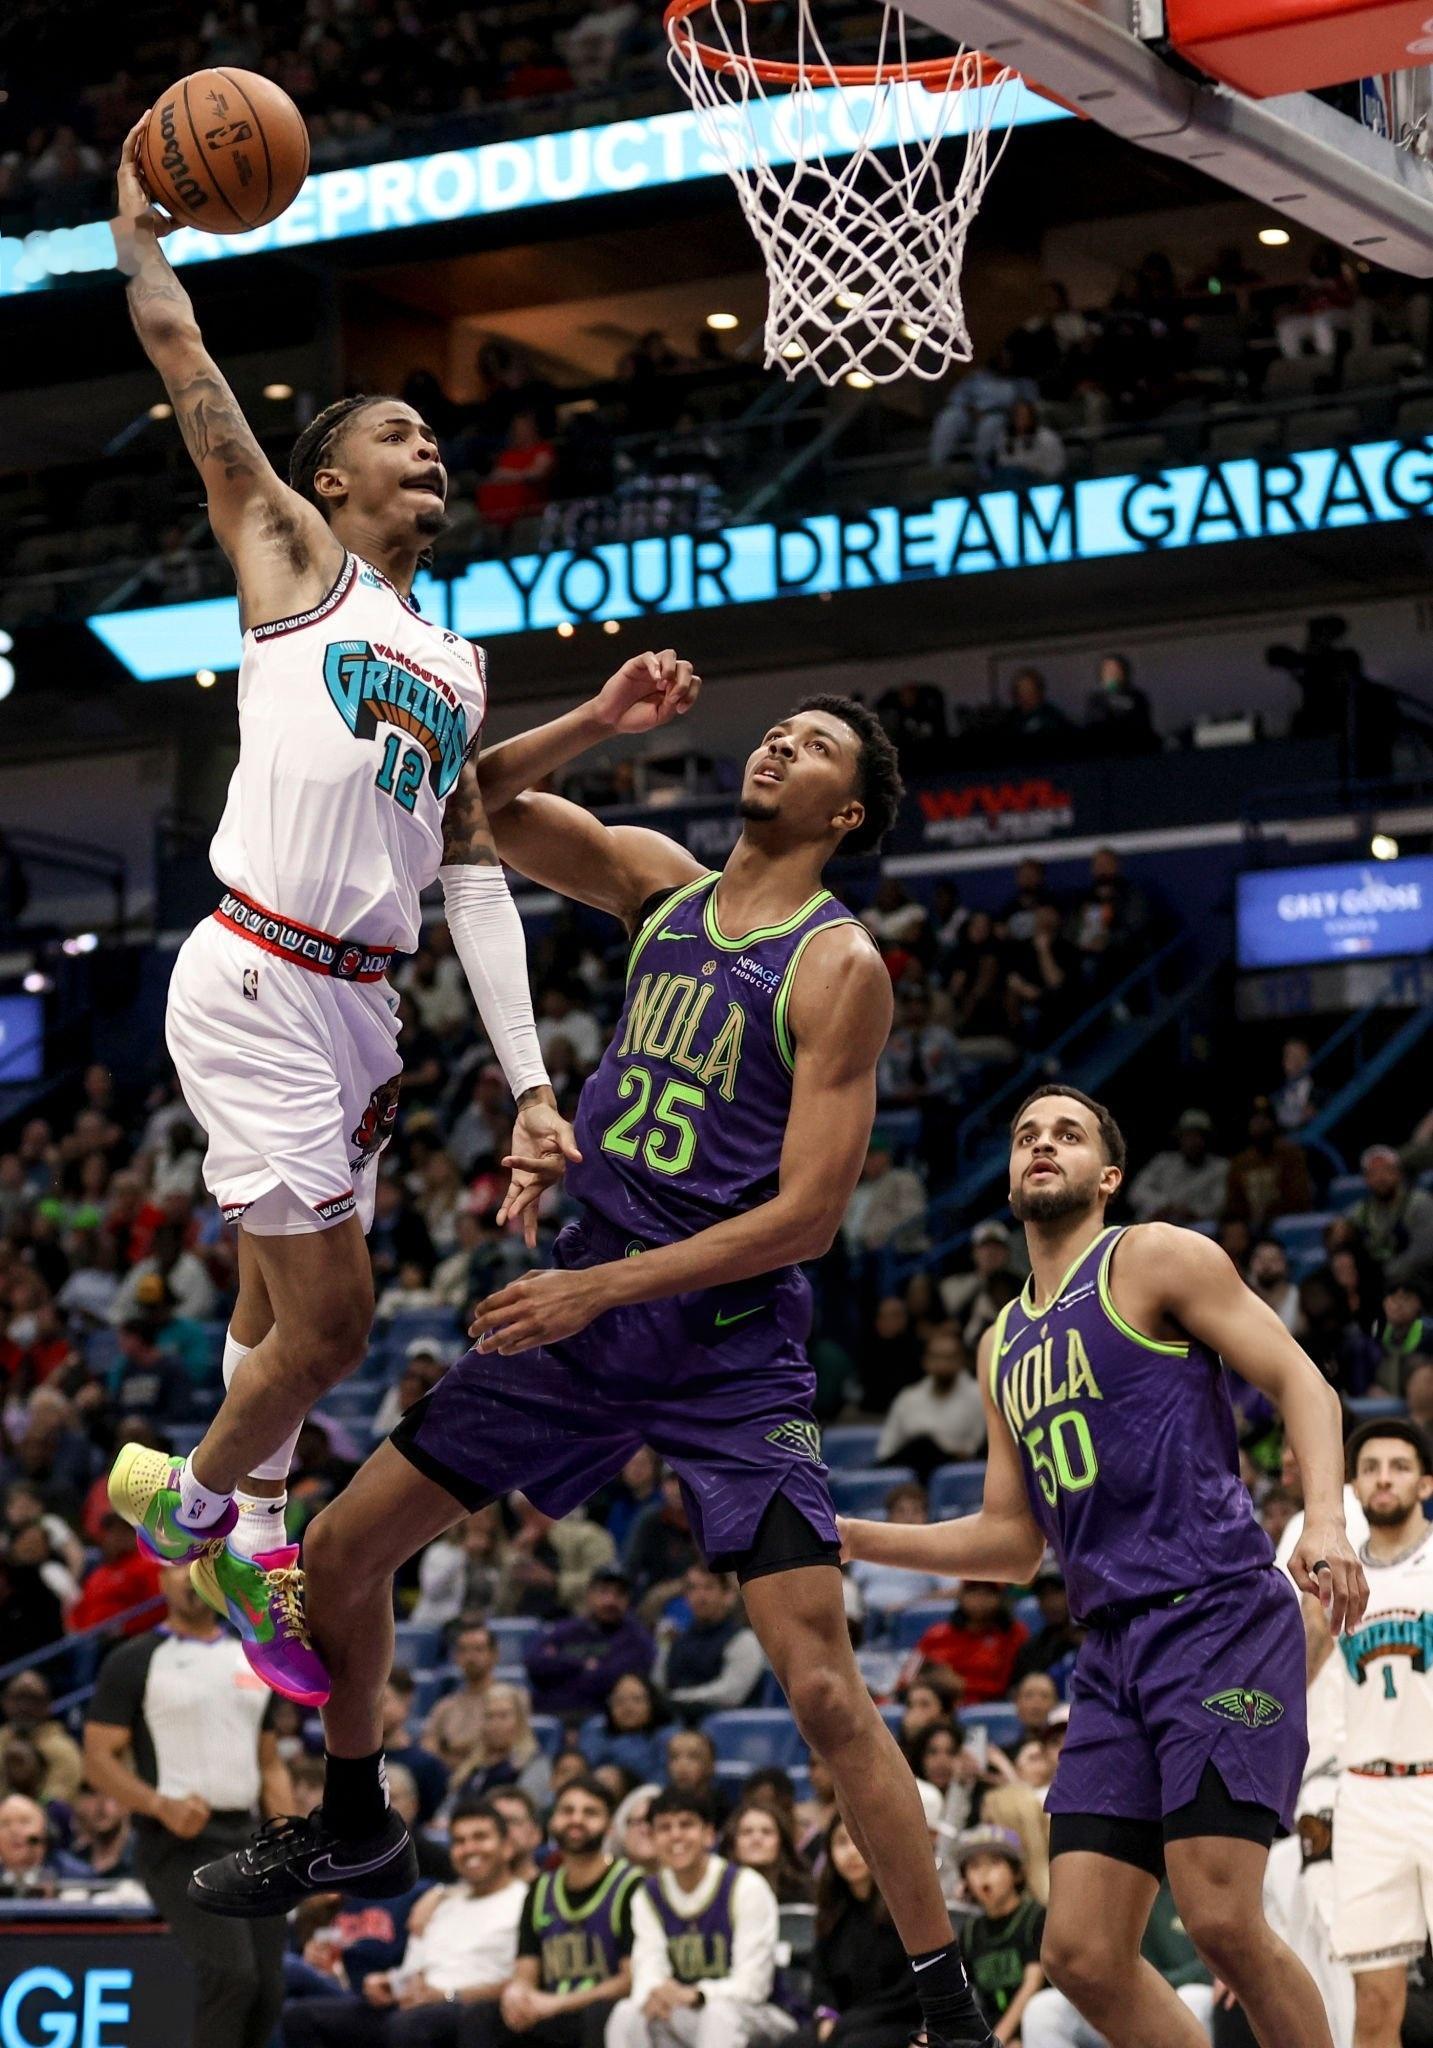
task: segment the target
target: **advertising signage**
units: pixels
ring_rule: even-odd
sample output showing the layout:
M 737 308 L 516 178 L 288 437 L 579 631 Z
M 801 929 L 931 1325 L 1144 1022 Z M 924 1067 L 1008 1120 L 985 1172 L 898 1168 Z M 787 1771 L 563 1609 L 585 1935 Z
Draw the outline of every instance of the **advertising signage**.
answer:
M 273 222 L 243 234 L 220 236 L 185 227 L 166 239 L 165 252 L 176 267 L 403 230 L 675 185 L 723 174 L 726 162 L 705 142 L 694 111 L 688 110 L 311 174 L 290 210 Z M 799 116 L 810 147 L 818 130 L 822 149 L 834 161 L 853 152 L 871 120 L 873 146 L 922 141 L 946 114 L 935 94 L 886 94 L 873 105 L 871 92 L 824 89 L 800 95 L 797 115 L 785 100 L 749 108 L 747 117 L 768 161 L 788 164 L 794 153 L 782 123 Z M 0 296 L 43 290 L 69 275 L 114 270 L 115 254 L 108 221 L 0 238 Z M 1002 129 L 1070 118 L 1068 111 L 1020 86 L 1001 91 L 994 126 Z M 989 88 L 965 94 L 949 121 L 949 134 L 960 136 L 985 115 Z M 749 147 L 746 129 L 736 125 L 730 145 L 737 153 Z
M 692 612 L 985 573 L 1343 529 L 1427 516 L 1433 504 L 1433 445 L 1390 441 L 1351 448 L 1304 451 L 1261 464 L 1253 458 L 942 499 L 929 504 L 649 538 L 470 563 L 450 580 L 420 577 L 413 592 L 424 612 L 446 628 L 480 641 L 572 623 Z M 152 681 L 238 666 L 240 637 L 235 600 L 216 599 L 90 616 L 88 626 L 137 680 Z
M 1433 949 L 1433 857 L 1417 857 L 1388 862 L 1349 863 L 1246 872 L 1237 879 L 1237 955 L 1239 967 L 1252 970 L 1425 954 Z

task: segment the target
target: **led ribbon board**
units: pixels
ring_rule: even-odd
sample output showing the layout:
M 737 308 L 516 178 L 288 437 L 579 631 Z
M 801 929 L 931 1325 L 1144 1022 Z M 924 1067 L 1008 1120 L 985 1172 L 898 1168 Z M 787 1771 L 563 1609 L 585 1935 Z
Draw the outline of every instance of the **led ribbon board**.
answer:
M 727 166 L 703 141 L 695 114 L 690 110 L 478 145 L 467 149 L 315 173 L 306 180 L 294 205 L 276 221 L 243 234 L 219 236 L 184 227 L 165 239 L 165 251 L 174 267 L 287 249 L 679 184 L 725 174 Z M 44 290 L 68 275 L 114 270 L 115 254 L 108 221 L 0 238 L 0 296 Z M 807 134 L 815 127 L 833 158 L 851 153 L 871 113 L 871 94 L 827 89 L 802 96 Z M 939 111 L 934 95 L 888 95 L 874 115 L 876 146 L 923 140 L 924 118 Z M 1010 91 L 999 106 L 997 126 L 1005 128 L 1071 118 L 1066 110 L 1022 88 Z M 794 153 L 782 130 L 790 108 L 773 105 L 754 123 L 761 148 L 771 161 L 790 162 Z M 949 132 L 963 135 L 983 110 L 984 88 L 953 113 Z
M 552 630 L 561 623 L 691 612 L 825 593 L 846 593 L 937 579 L 1352 528 L 1427 516 L 1433 507 L 1433 444 L 1386 441 L 1348 449 L 1305 451 L 1262 464 L 1251 458 L 1124 477 L 1107 477 L 939 500 L 927 506 L 880 508 L 859 516 L 818 515 L 803 520 L 603 544 L 587 549 L 472 562 L 449 582 L 420 575 L 413 593 L 428 618 L 483 643 L 513 633 Z M 140 682 L 238 668 L 241 644 L 235 600 L 219 599 L 94 615 L 87 624 Z

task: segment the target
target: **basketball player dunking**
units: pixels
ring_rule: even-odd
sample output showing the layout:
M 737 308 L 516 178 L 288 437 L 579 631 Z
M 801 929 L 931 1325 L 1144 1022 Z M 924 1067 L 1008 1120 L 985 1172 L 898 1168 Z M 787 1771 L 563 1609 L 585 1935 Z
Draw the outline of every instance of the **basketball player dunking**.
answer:
M 1124 1142 L 1110 1113 L 1078 1090 L 1050 1082 L 1025 1101 L 1011 1126 L 1010 1205 L 1026 1229 L 1032 1277 L 982 1340 L 979 1357 L 989 1434 L 984 1504 L 978 1515 L 926 1528 L 847 1521 L 841 1528 L 848 1556 L 936 1573 L 1025 1582 L 1049 1540 L 1065 1572 L 1072 1612 L 1090 1628 L 1075 1669 L 1069 1732 L 1051 1791 L 1051 1892 L 1042 1961 L 1049 1976 L 1113 2048 L 1208 2048 L 1204 2033 L 1168 1984 L 1140 1956 L 1140 1940 L 1163 1870 L 1203 1960 L 1240 1998 L 1263 2048 L 1331 2048 L 1328 2024 L 1313 1979 L 1264 1922 L 1260 1892 L 1268 1848 L 1280 1824 L 1290 1829 L 1305 1757 L 1305 1646 L 1298 1599 L 1279 1570 L 1239 1476 L 1235 1426 L 1221 1358 L 1279 1406 L 1305 1482 L 1308 1520 L 1290 1567 L 1300 1588 L 1328 1599 L 1331 1629 L 1358 1625 L 1368 1589 L 1343 1527 L 1340 1403 L 1275 1314 L 1244 1286 L 1224 1252 L 1200 1234 L 1163 1224 L 1107 1230 L 1103 1212 L 1123 1180 Z
M 531 879 L 620 918 L 632 934 L 627 1001 L 614 1038 L 582 1094 L 571 1186 L 585 1212 L 559 1236 L 555 1270 L 528 1276 L 478 1306 L 475 1349 L 460 1359 L 310 1529 L 307 1554 L 311 1624 L 334 1677 L 325 1719 L 329 1777 L 320 1813 L 197 1873 L 190 1896 L 220 1913 L 280 1913 L 313 1888 L 398 1892 L 414 1881 L 411 1844 L 382 1794 L 380 1697 L 392 1654 L 392 1577 L 401 1564 L 460 1516 L 516 1487 L 554 1517 L 572 1510 L 646 1442 L 681 1476 L 693 1530 L 709 1562 L 741 1577 L 748 1614 L 807 1740 L 829 1765 L 843 1809 L 910 1953 L 932 2048 L 989 2043 L 954 1944 L 915 1784 L 860 1675 L 847 1634 L 834 1514 L 811 1406 L 815 1382 L 804 1350 L 811 1296 L 798 1262 L 822 1254 L 837 1231 L 869 1145 L 877 1065 L 893 1013 L 890 980 L 866 932 L 820 883 L 837 848 L 874 848 L 893 817 L 900 786 L 892 746 L 871 711 L 841 698 L 814 697 L 769 730 L 745 765 L 741 837 L 721 874 L 707 872 L 683 847 L 650 830 L 608 827 L 553 795 L 529 794 L 491 815 L 501 858 Z M 549 766 L 541 732 L 510 742 L 480 764 L 530 786 Z
M 1305 1595 L 1304 1607 L 1310 1642 L 1310 1678 L 1339 1650 L 1344 1681 L 1345 1729 L 1334 1815 L 1334 1948 L 1354 1974 L 1356 2048 L 1399 2048 L 1407 2000 L 1409 1965 L 1422 1957 L 1433 1929 L 1433 1532 L 1424 1509 L 1433 1492 L 1433 1446 L 1423 1428 L 1405 1416 L 1363 1423 L 1346 1447 L 1350 1480 L 1369 1523 L 1362 1554 L 1371 1588 L 1363 1619 L 1335 1645 L 1319 1603 Z
M 310 1705 L 327 1696 L 327 1677 L 305 1631 L 296 1552 L 283 1538 L 284 1483 L 304 1415 L 362 1359 L 374 1308 L 365 1234 L 372 1220 L 378 1156 L 393 1131 L 401 1074 L 389 965 L 420 940 L 419 892 L 441 874 L 450 929 L 485 1027 L 519 1107 L 513 1149 L 534 1164 L 515 1175 L 504 1206 L 532 1226 L 541 1181 L 576 1148 L 556 1109 L 535 1034 L 522 931 L 493 843 L 472 760 L 487 701 L 483 657 L 471 644 L 421 617 L 409 594 L 425 550 L 444 526 L 446 479 L 432 432 L 411 406 L 390 398 L 346 399 L 320 413 L 297 440 L 286 485 L 274 472 L 202 341 L 191 304 L 165 258 L 133 156 L 140 123 L 124 147 L 115 230 L 134 327 L 169 394 L 182 435 L 206 487 L 210 523 L 236 574 L 244 636 L 238 690 L 242 747 L 211 856 L 224 899 L 180 950 L 171 981 L 165 1030 L 185 1098 L 209 1136 L 205 1180 L 239 1236 L 240 1289 L 224 1350 L 225 1401 L 188 1461 L 126 1445 L 111 1472 L 110 1497 L 150 1553 L 169 1563 L 192 1559 L 197 1589 L 238 1627 L 256 1671 L 276 1690 Z M 617 730 L 663 723 L 689 703 L 695 680 L 673 655 L 637 658 L 603 692 Z

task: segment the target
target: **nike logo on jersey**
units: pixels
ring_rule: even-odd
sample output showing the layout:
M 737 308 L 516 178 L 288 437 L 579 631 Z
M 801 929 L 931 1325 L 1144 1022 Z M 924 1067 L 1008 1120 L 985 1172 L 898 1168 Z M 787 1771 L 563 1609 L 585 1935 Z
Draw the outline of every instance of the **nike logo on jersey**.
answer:
M 763 1311 L 767 1305 L 763 1303 L 747 1310 L 731 1314 L 719 1311 L 714 1320 L 717 1328 L 725 1328 L 744 1320 Z
M 690 941 L 696 938 L 698 934 L 674 931 L 663 928 L 657 934 L 658 940 L 681 941 Z
M 388 1849 L 380 1857 L 359 1863 L 339 1865 L 334 1862 L 330 1851 L 310 1862 L 306 1875 L 307 1882 L 321 1884 L 348 1879 L 371 1873 L 385 1866 L 404 1854 L 407 1847 L 407 1836 L 402 1840 Z

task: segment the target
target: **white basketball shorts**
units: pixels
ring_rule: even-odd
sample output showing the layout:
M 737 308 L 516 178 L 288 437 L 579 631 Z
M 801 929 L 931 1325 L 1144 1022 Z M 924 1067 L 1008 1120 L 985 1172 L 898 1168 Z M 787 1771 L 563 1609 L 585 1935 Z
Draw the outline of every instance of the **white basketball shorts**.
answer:
M 177 955 L 168 995 L 166 1036 L 185 1101 L 208 1135 L 204 1179 L 227 1219 L 257 1234 L 285 1235 L 324 1229 L 353 1214 L 367 1233 L 373 1221 L 378 1156 L 392 1135 L 401 1081 L 396 994 L 384 981 L 356 984 L 316 973 L 269 953 L 210 917 L 196 928 Z
M 1433 1924 L 1433 1777 L 1373 1780 L 1346 1771 L 1339 1779 L 1334 1813 L 1333 1858 L 1335 1899 L 1333 1931 L 1334 1949 L 1353 1972 L 1398 1967 L 1421 1958 Z

